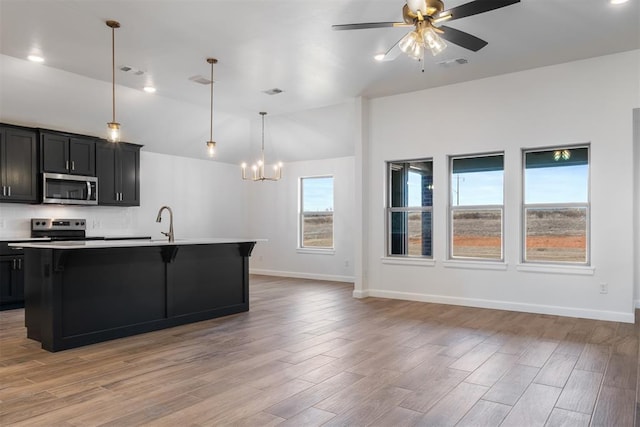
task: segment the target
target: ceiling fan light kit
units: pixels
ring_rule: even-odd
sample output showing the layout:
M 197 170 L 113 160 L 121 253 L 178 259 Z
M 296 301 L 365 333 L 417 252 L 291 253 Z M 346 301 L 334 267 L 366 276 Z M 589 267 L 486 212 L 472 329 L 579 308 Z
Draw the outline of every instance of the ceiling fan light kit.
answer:
M 346 30 L 394 27 L 409 27 L 414 26 L 414 30 L 403 37 L 397 44 L 399 49 L 413 59 L 423 59 L 426 48 L 435 56 L 442 52 L 447 46 L 445 40 L 464 48 L 475 52 L 487 45 L 486 41 L 465 32 L 446 26 L 436 26 L 441 22 L 454 20 L 487 12 L 521 2 L 518 0 L 475 0 L 445 11 L 443 0 L 407 0 L 402 9 L 403 22 L 379 22 L 337 25 L 331 26 L 335 30 Z M 384 61 L 394 48 L 390 48 L 384 56 L 376 55 L 377 60 Z

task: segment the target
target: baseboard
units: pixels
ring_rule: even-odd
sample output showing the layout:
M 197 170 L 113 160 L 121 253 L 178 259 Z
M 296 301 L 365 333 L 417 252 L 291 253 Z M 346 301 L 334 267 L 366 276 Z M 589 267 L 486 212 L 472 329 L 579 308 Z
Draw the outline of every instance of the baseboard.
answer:
M 353 283 L 356 279 L 352 276 L 347 276 L 331 275 L 311 273 L 307 273 L 284 271 L 280 271 L 261 269 L 250 269 L 250 274 L 285 277 L 294 278 L 311 279 L 315 280 L 340 282 Z
M 484 308 L 543 314 L 611 321 L 630 323 L 634 323 L 634 313 L 629 313 L 599 310 L 592 310 L 558 306 L 553 306 L 502 301 L 454 297 L 380 290 L 370 289 L 367 291 L 358 291 L 364 295 L 360 298 L 367 296 L 385 298 L 407 300 L 433 303 L 457 305 Z M 354 297 L 356 297 L 356 291 L 354 291 Z
M 368 291 L 366 291 L 354 290 L 352 296 L 355 298 L 365 298 L 370 296 Z

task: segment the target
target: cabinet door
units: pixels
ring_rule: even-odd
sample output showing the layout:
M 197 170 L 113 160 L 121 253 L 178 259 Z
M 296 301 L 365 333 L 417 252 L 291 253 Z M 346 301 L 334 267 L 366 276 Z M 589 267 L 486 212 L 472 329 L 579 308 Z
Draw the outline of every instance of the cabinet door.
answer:
M 7 127 L 2 129 L 2 134 L 0 144 L 0 174 L 3 190 L 0 194 L 0 200 L 4 201 L 33 203 L 37 202 L 37 180 L 38 176 L 37 159 L 37 141 L 35 131 L 29 131 Z
M 0 304 L 8 302 L 11 302 L 12 294 L 13 259 L 10 257 L 0 257 Z
M 78 175 L 95 176 L 95 140 L 76 138 L 70 138 L 69 143 L 69 148 L 70 168 L 69 173 Z
M 24 283 L 23 256 L 12 257 L 8 256 L 2 256 L 0 259 L 0 305 L 10 303 L 21 302 L 24 298 Z
M 140 184 L 139 173 L 140 164 L 139 159 L 139 147 L 127 145 L 122 145 L 119 152 L 120 156 L 120 160 L 119 164 L 120 168 L 121 190 L 121 201 L 123 205 L 132 206 L 139 206 L 140 202 L 139 191 Z
M 12 287 L 11 291 L 13 300 L 20 301 L 24 299 L 24 256 L 18 256 L 14 258 L 16 261 L 16 267 L 13 271 L 12 282 Z
M 69 173 L 70 166 L 69 161 L 69 137 L 54 134 L 42 133 L 42 168 L 43 172 L 60 173 L 64 174 Z
M 98 142 L 96 146 L 96 175 L 98 179 L 98 201 L 100 205 L 119 205 L 118 196 L 119 190 L 116 185 L 116 150 L 113 143 Z

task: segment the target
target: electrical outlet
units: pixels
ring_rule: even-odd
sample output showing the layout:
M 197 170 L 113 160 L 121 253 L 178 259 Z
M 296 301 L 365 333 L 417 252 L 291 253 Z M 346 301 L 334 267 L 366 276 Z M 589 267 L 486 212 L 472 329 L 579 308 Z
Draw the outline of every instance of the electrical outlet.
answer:
M 4 218 L 0 218 L 0 229 L 4 229 L 5 227 L 5 222 Z
M 608 284 L 604 282 L 601 282 L 600 285 L 600 294 L 607 294 L 608 292 Z
M 93 220 L 92 227 L 94 229 L 99 229 L 101 226 L 101 222 L 98 220 Z
M 348 268 L 349 266 L 349 261 L 347 260 L 345 260 L 344 265 L 345 268 Z

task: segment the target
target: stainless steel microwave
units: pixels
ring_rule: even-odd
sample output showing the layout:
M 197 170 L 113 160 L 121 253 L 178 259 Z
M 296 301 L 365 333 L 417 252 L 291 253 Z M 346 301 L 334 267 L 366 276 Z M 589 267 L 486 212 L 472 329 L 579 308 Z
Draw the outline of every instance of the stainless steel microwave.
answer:
M 43 173 L 43 196 L 42 203 L 55 204 L 98 205 L 98 178 L 94 177 L 73 175 L 49 173 Z

